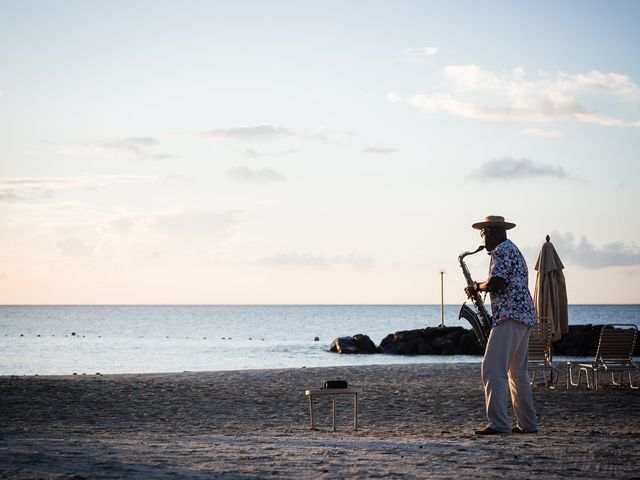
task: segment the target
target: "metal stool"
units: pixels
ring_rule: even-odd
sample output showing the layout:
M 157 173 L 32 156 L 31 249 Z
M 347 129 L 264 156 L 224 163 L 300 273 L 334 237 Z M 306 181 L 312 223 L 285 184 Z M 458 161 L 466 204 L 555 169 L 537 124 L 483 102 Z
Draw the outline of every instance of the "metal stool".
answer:
M 357 414 L 358 410 L 357 405 L 359 390 L 354 388 L 347 388 L 314 389 L 305 390 L 305 395 L 309 397 L 311 418 L 311 429 L 314 430 L 315 426 L 314 405 L 313 398 L 315 396 L 323 396 L 332 395 L 333 408 L 332 409 L 333 413 L 332 424 L 334 433 L 336 430 L 336 395 L 353 395 L 353 405 L 354 423 L 353 429 L 357 431 Z

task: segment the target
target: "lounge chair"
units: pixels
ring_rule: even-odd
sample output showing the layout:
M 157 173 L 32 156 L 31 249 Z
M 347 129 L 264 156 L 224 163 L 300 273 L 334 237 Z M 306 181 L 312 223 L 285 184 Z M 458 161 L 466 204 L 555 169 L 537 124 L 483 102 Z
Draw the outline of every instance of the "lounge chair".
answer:
M 582 374 L 584 372 L 588 388 L 598 389 L 598 371 L 610 372 L 612 384 L 618 386 L 622 385 L 625 373 L 628 373 L 630 387 L 637 390 L 640 386 L 640 381 L 637 385 L 633 385 L 632 372 L 638 371 L 639 366 L 633 363 L 633 355 L 635 348 L 638 330 L 636 325 L 608 325 L 603 327 L 601 331 L 595 360 L 589 363 L 567 362 L 567 389 L 571 386 L 579 386 Z M 572 368 L 574 364 L 578 367 L 577 378 L 574 382 Z M 615 375 L 620 372 L 620 380 L 616 382 Z M 591 375 L 593 387 L 591 385 L 589 379 L 589 371 Z
M 531 384 L 535 386 L 536 374 L 540 372 L 545 385 L 553 389 L 557 384 L 559 373 L 558 369 L 553 366 L 552 361 L 552 347 L 553 325 L 551 321 L 546 317 L 540 317 L 530 336 L 529 341 L 528 366 Z M 547 372 L 549 372 L 549 380 L 547 380 Z

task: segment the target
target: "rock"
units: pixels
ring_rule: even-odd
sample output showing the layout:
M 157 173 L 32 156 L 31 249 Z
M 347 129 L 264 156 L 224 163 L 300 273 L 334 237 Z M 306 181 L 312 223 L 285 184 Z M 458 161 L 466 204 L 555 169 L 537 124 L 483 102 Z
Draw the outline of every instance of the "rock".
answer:
M 392 333 L 386 337 L 380 345 L 380 351 L 385 354 L 403 354 L 403 343 L 395 341 Z
M 357 353 L 357 345 L 355 341 L 350 335 L 346 337 L 340 337 L 333 340 L 330 346 L 330 351 L 338 353 Z
M 483 350 L 475 334 L 471 331 L 467 331 L 461 336 L 459 340 L 459 344 L 462 350 L 465 355 L 483 355 Z
M 470 334 L 474 340 L 476 336 L 470 331 L 466 330 L 462 327 L 426 327 L 428 328 L 405 331 L 401 331 L 386 336 L 380 344 L 379 349 L 382 353 L 412 355 L 412 354 L 427 355 L 431 355 L 444 354 L 448 355 L 459 354 L 473 354 L 482 353 L 480 347 L 473 345 L 467 338 L 466 342 L 472 344 L 463 349 L 461 345 L 461 339 Z
M 418 346 L 418 351 L 416 352 L 420 355 L 431 355 L 436 354 L 436 352 L 433 346 L 430 342 L 426 341 L 422 341 Z
M 330 346 L 330 351 L 345 354 L 363 354 L 378 353 L 378 349 L 370 338 L 366 335 L 360 334 L 353 335 L 355 336 L 339 337 L 333 341 Z
M 580 325 L 570 326 L 568 334 L 558 341 L 554 343 L 554 355 L 560 355 L 584 357 L 595 356 L 600 331 L 602 327 L 598 326 L 594 327 L 590 325 Z
M 358 334 L 351 337 L 342 337 L 333 341 L 331 345 L 331 351 L 342 353 L 374 353 L 378 352 L 394 355 L 482 355 L 483 351 L 473 331 L 462 327 L 428 327 L 423 329 L 400 331 L 385 336 L 377 348 L 367 335 Z M 554 343 L 554 356 L 595 357 L 602 325 L 574 325 L 569 327 L 569 333 L 559 341 Z M 636 355 L 640 355 L 640 337 L 636 345 Z
M 389 334 L 385 337 L 384 337 L 379 346 L 382 350 L 387 344 L 389 344 L 393 343 L 395 338 L 394 334 Z
M 458 355 L 463 354 L 463 352 L 461 348 L 457 345 L 451 342 L 447 342 L 443 347 L 441 351 L 442 356 L 443 355 Z

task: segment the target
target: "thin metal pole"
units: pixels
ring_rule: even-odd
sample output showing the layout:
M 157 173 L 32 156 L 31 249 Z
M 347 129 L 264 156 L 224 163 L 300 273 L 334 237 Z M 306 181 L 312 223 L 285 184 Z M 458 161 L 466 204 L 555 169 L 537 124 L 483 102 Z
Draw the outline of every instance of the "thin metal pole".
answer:
M 441 323 L 440 327 L 442 328 L 445 326 L 444 321 L 444 293 L 443 282 L 444 270 L 440 271 L 441 277 Z
M 315 428 L 314 415 L 313 394 L 309 395 L 310 410 L 311 416 L 311 429 L 314 430 Z
M 356 393 L 354 393 L 354 430 L 357 430 L 357 425 L 358 407 L 357 405 L 358 401 L 358 394 Z
M 336 394 L 332 395 L 333 401 L 333 430 L 335 433 L 336 429 Z

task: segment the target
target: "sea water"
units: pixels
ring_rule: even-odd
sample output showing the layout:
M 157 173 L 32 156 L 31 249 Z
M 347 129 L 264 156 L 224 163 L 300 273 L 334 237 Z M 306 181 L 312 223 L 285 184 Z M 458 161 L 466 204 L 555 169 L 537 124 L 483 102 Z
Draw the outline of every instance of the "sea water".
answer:
M 337 337 L 364 333 L 377 344 L 388 334 L 393 332 L 442 325 L 441 307 L 437 305 L 295 305 L 241 306 L 205 305 L 169 306 L 158 305 L 124 306 L 0 306 L 0 375 L 139 373 L 313 367 L 367 364 L 441 362 L 480 362 L 479 356 L 443 356 L 341 355 L 329 352 L 329 344 Z M 603 324 L 630 323 L 640 326 L 640 305 L 569 305 L 569 324 Z M 444 311 L 444 325 L 470 328 L 466 320 L 458 320 L 459 305 L 446 305 Z

